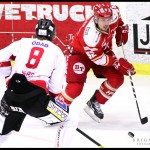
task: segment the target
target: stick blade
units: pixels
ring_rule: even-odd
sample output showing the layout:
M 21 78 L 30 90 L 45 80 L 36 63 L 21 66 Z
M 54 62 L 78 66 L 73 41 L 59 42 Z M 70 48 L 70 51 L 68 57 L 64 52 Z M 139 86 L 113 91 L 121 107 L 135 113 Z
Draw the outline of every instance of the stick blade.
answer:
M 141 123 L 144 124 L 148 122 L 148 117 L 145 117 L 141 119 Z

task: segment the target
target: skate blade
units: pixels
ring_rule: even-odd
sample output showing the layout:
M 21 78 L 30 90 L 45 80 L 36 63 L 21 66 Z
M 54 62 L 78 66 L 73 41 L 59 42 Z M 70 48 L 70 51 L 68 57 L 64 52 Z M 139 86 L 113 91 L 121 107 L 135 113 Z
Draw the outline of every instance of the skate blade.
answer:
M 101 122 L 101 119 L 96 116 L 91 108 L 87 105 L 87 106 L 84 107 L 84 111 L 95 121 L 99 123 Z

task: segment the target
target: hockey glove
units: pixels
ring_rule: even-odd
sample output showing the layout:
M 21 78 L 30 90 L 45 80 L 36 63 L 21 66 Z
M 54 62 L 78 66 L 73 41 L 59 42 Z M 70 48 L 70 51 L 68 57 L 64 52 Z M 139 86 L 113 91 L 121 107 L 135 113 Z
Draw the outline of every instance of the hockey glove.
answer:
M 110 56 L 112 56 L 116 61 L 117 59 L 117 58 L 115 54 L 112 50 L 107 50 L 109 51 L 104 51 L 104 53 Z
M 55 97 L 57 98 L 50 97 L 50 100 L 47 107 L 47 110 L 62 122 L 66 120 L 69 114 L 69 107 L 62 101 L 60 96 Z
M 116 44 L 119 48 L 122 44 L 125 45 L 127 43 L 128 39 L 128 31 L 129 29 L 127 25 L 125 26 L 118 26 L 116 30 L 116 35 L 115 36 L 116 40 Z
M 121 58 L 112 65 L 123 74 L 128 76 L 130 74 L 128 73 L 129 71 L 131 75 L 134 75 L 136 72 L 133 66 L 133 65 L 123 58 Z

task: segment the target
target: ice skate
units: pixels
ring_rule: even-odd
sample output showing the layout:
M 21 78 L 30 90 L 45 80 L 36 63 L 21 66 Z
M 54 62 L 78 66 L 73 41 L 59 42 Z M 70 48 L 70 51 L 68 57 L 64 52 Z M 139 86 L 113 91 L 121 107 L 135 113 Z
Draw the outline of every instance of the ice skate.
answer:
M 94 120 L 99 123 L 102 121 L 100 120 L 104 118 L 104 115 L 101 109 L 100 104 L 100 103 L 96 101 L 95 94 L 97 90 L 96 90 L 94 94 L 91 98 L 87 103 L 88 104 L 84 107 L 84 111 Z

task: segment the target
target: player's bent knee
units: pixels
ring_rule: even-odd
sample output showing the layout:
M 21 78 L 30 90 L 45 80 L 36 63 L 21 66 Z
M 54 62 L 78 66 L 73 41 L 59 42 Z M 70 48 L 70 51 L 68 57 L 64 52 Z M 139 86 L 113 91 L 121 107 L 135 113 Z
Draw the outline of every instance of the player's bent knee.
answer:
M 69 82 L 66 87 L 66 90 L 65 91 L 70 97 L 75 98 L 80 95 L 83 89 L 84 83 L 75 83 Z
M 118 89 L 124 82 L 124 76 L 119 76 L 118 78 L 114 78 L 108 81 L 110 85 L 114 88 Z

